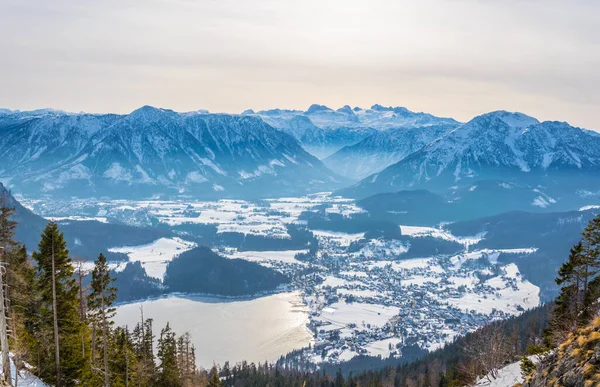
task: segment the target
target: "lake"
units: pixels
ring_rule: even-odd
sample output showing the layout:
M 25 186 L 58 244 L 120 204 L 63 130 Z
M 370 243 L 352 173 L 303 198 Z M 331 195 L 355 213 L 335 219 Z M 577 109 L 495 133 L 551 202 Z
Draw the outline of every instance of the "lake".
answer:
M 128 326 L 131 331 L 140 320 L 140 306 L 143 306 L 144 318 L 154 318 L 153 327 L 156 338 L 168 321 L 178 335 L 189 332 L 196 349 L 197 366 L 210 367 L 215 363 L 222 365 L 228 360 L 232 365 L 243 360 L 254 362 L 274 361 L 290 351 L 308 346 L 312 338 L 310 331 L 305 327 L 308 321 L 308 311 L 298 292 L 290 292 L 249 299 L 231 299 L 212 297 L 179 295 L 118 306 L 114 320 L 117 326 Z

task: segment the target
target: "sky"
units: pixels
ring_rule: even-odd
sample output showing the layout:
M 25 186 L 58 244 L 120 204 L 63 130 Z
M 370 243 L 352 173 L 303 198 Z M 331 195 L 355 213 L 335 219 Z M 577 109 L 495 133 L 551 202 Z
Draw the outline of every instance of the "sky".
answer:
M 346 105 L 368 107 L 372 105 L 399 106 L 466 121 L 475 116 L 493 110 L 519 111 L 543 120 L 557 120 L 600 131 L 600 2 L 583 0 L 560 1 L 548 0 L 217 0 L 0 0 L 0 107 L 23 110 L 48 107 L 72 111 L 127 113 L 145 104 L 181 111 L 205 109 L 215 112 L 238 113 L 246 109 L 292 108 L 305 109 L 314 102 L 336 108 Z

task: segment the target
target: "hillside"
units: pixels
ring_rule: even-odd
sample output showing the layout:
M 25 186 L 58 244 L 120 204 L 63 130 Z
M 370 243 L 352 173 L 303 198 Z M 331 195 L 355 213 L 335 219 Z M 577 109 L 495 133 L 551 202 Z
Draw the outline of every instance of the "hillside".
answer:
M 273 128 L 256 117 L 223 114 L 177 113 L 169 110 L 145 106 L 127 115 L 96 115 L 49 112 L 36 114 L 16 113 L 0 116 L 0 158 L 7 161 L 0 167 L 0 178 L 13 188 L 30 195 L 77 196 L 81 197 L 100 196 L 115 198 L 133 197 L 144 198 L 159 195 L 192 195 L 205 198 L 270 196 L 320 191 L 342 186 L 344 181 L 326 168 L 318 159 L 307 153 L 293 137 Z M 272 190 L 264 192 L 264 185 L 272 185 Z
M 479 116 L 453 130 L 397 163 L 364 179 L 355 185 L 337 192 L 341 195 L 363 198 L 373 194 L 410 189 L 427 189 L 442 195 L 449 195 L 451 190 L 475 186 L 478 180 L 495 180 L 505 184 L 526 187 L 531 191 L 538 190 L 544 192 L 539 204 L 545 208 L 553 207 L 557 210 L 574 209 L 576 205 L 598 198 L 598 188 L 595 182 L 600 175 L 600 137 L 597 133 L 574 127 L 562 122 L 541 122 L 524 114 L 499 111 Z
M 600 318 L 596 318 L 591 325 L 570 334 L 566 340 L 553 352 L 539 362 L 533 374 L 526 379 L 522 386 L 530 387 L 563 386 L 581 386 L 590 387 L 600 385 Z

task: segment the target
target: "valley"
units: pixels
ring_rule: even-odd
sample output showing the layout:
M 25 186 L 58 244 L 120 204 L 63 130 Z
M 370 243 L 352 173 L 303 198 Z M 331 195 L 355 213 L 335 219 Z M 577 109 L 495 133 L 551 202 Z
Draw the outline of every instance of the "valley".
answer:
M 254 337 L 256 342 L 243 344 L 262 349 L 251 356 L 234 345 L 210 346 L 212 351 L 197 351 L 198 364 L 208 367 L 214 362 L 221 363 L 225 360 L 275 360 L 293 350 L 298 358 L 314 363 L 347 361 L 359 355 L 401 358 L 405 352 L 431 351 L 491 321 L 517 314 L 540 304 L 540 289 L 521 273 L 517 264 L 506 261 L 505 256 L 526 259 L 537 251 L 536 246 L 526 245 L 508 248 L 501 246 L 477 247 L 486 237 L 486 232 L 476 232 L 469 236 L 454 235 L 445 228 L 386 224 L 395 231 L 395 235 L 375 235 L 379 224 L 355 226 L 352 221 L 367 214 L 354 200 L 324 193 L 298 197 L 271 198 L 257 201 L 234 200 L 202 201 L 170 200 L 53 200 L 18 198 L 24 206 L 62 225 L 90 222 L 122 224 L 159 230 L 167 229 L 174 234 L 143 245 L 123 246 L 107 246 L 108 250 L 125 255 L 129 261 L 110 261 L 109 265 L 118 276 L 128 262 L 139 262 L 149 277 L 162 281 L 169 265 L 178 255 L 203 244 L 225 258 L 253 262 L 282 274 L 290 280 L 271 291 L 224 299 L 212 299 L 213 295 L 166 294 L 157 299 L 125 303 L 118 307 L 116 323 L 132 325 L 139 319 L 139 305 L 162 326 L 168 320 L 178 330 L 190 330 L 199 349 L 208 346 L 206 338 L 239 331 L 241 323 L 249 331 L 259 330 L 264 320 L 240 317 L 256 303 L 271 302 L 279 306 L 263 309 L 280 315 L 283 323 L 280 334 L 290 338 L 288 346 L 268 335 Z

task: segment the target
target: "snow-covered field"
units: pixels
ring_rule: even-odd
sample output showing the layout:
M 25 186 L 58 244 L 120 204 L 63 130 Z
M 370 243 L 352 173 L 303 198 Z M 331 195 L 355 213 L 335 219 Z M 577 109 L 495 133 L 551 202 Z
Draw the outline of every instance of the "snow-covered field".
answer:
M 193 248 L 196 244 L 184 240 L 180 238 L 161 238 L 149 244 L 138 246 L 115 247 L 108 250 L 112 252 L 127 254 L 131 262 L 140 261 L 146 272 L 149 276 L 162 279 L 166 271 L 166 267 L 171 260 L 180 254 Z
M 429 237 L 438 238 L 450 241 L 456 242 L 463 245 L 468 249 L 469 246 L 477 243 L 485 237 L 485 233 L 480 234 L 475 236 L 467 237 L 458 237 L 453 235 L 445 230 L 431 227 L 412 226 L 400 225 L 402 235 L 414 237 Z
M 237 259 L 241 259 L 264 264 L 281 263 L 292 264 L 307 265 L 306 264 L 295 259 L 296 254 L 304 254 L 308 252 L 308 250 L 286 250 L 282 251 L 233 251 L 227 254 L 223 254 L 228 258 Z

